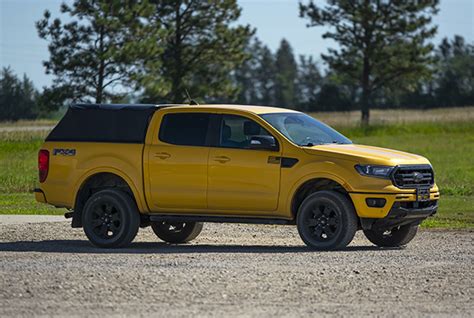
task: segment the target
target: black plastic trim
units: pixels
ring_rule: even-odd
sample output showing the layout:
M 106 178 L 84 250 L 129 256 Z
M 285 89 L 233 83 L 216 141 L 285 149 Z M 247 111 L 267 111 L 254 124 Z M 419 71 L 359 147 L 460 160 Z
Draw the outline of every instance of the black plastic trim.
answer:
M 281 167 L 284 168 L 290 168 L 297 164 L 299 161 L 298 159 L 294 158 L 286 157 L 282 157 L 281 160 Z
M 377 219 L 373 218 L 361 218 L 361 225 L 363 229 L 370 229 L 374 228 L 381 229 L 389 229 L 398 226 L 409 224 L 414 224 L 412 225 L 420 224 L 422 221 L 436 213 L 438 208 L 438 200 L 431 200 L 435 203 L 433 205 L 423 208 L 405 208 L 401 206 L 401 202 L 395 202 L 388 214 L 385 218 L 381 218 Z
M 155 214 L 149 215 L 150 221 L 158 221 L 181 222 L 197 222 L 220 223 L 233 223 L 256 224 L 274 224 L 287 225 L 294 224 L 294 220 L 271 218 L 242 217 L 232 217 L 210 216 L 186 215 L 177 215 Z

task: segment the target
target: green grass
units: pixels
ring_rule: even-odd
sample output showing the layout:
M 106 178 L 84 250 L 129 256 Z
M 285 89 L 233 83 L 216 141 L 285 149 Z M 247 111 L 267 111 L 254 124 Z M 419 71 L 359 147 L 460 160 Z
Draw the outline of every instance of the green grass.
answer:
M 458 196 L 446 195 L 448 196 L 443 196 L 439 202 L 439 211 L 435 216 L 422 223 L 423 227 L 432 228 L 474 228 L 474 196 Z
M 423 227 L 434 228 L 474 228 L 474 122 L 462 121 L 455 123 L 429 123 L 417 122 L 401 124 L 377 125 L 364 128 L 353 126 L 334 127 L 357 143 L 372 145 L 401 150 L 419 154 L 428 157 L 435 168 L 436 180 L 442 194 L 438 214 L 423 223 Z M 37 152 L 42 144 L 45 132 L 0 132 L 0 214 L 63 214 L 65 209 L 56 209 L 47 205 L 36 203 L 32 191 L 37 182 Z
M 361 128 L 339 129 L 356 143 L 372 145 L 406 151 L 427 157 L 431 162 L 435 170 L 436 181 L 440 188 L 443 195 L 470 196 L 474 195 L 474 123 L 438 124 L 417 123 L 408 125 L 377 126 L 366 129 Z
M 0 193 L 12 193 L 31 192 L 34 187 L 35 187 L 37 178 L 37 153 L 43 141 L 38 138 L 33 138 L 31 139 L 27 139 L 14 141 L 10 140 L 4 140 L 0 141 Z
M 0 214 L 25 214 L 48 215 L 62 215 L 67 211 L 64 209 L 59 209 L 49 205 L 36 202 L 33 193 L 10 193 L 6 194 L 0 194 Z
M 415 123 L 402 125 L 372 126 L 367 128 L 357 127 L 335 127 L 354 141 L 354 143 L 371 145 L 400 150 L 418 154 L 427 157 L 431 162 L 435 170 L 436 181 L 442 194 L 438 214 L 423 223 L 424 227 L 461 228 L 474 228 L 474 123 L 465 122 L 457 123 Z

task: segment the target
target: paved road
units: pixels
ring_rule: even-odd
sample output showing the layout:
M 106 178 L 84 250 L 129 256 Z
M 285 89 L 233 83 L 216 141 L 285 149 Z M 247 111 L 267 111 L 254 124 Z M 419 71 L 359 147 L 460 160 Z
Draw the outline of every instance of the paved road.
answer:
M 474 248 L 472 231 L 422 231 L 406 249 L 380 249 L 373 246 L 360 234 L 346 251 L 321 253 L 309 251 L 302 244 L 293 226 L 267 226 L 206 224 L 203 232 L 192 244 L 177 246 L 160 243 L 149 228 L 142 230 L 131 248 L 116 250 L 102 250 L 91 247 L 80 229 L 73 229 L 65 222 L 0 225 L 0 317 L 49 315 L 68 316 L 151 315 L 164 317 L 191 316 L 253 316 L 264 317 L 287 316 L 434 316 L 474 316 Z

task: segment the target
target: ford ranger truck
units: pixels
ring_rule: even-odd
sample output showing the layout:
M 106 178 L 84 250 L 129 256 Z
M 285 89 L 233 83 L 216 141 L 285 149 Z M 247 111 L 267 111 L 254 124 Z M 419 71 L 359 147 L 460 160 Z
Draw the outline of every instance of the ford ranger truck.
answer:
M 204 222 L 220 222 L 295 225 L 305 245 L 318 250 L 332 250 L 344 248 L 351 242 L 357 230 L 362 230 L 367 238 L 377 246 L 396 247 L 405 245 L 413 239 L 421 222 L 437 211 L 439 193 L 431 163 L 422 156 L 394 150 L 355 144 L 332 128 L 303 113 L 283 108 L 231 105 L 126 105 L 78 104 L 72 106 L 46 139 L 38 155 L 39 188 L 35 189 L 36 200 L 69 210 L 65 217 L 72 217 L 72 228 L 82 227 L 92 245 L 109 248 L 125 246 L 133 240 L 140 227 L 150 226 L 158 238 L 170 243 L 189 242 L 200 234 Z

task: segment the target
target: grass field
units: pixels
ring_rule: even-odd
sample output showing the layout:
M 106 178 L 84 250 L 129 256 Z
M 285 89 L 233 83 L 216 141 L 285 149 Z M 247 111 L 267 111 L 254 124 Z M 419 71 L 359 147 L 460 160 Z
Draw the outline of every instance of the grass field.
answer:
M 376 111 L 375 124 L 367 128 L 362 128 L 355 124 L 350 113 L 317 113 L 312 115 L 329 123 L 357 143 L 391 148 L 415 153 L 428 157 L 434 166 L 437 181 L 442 193 L 438 215 L 424 223 L 424 227 L 445 227 L 458 228 L 463 227 L 474 228 L 474 107 L 445 110 L 441 109 L 430 111 L 387 111 L 387 121 Z M 2 131 L 0 123 L 0 214 L 63 214 L 65 210 L 58 210 L 43 204 L 36 203 L 31 192 L 35 185 L 37 177 L 36 162 L 37 152 L 47 131 Z M 34 122 L 21 123 L 27 126 L 35 126 Z M 423 113 L 427 119 L 423 122 Z M 8 123 L 9 127 L 16 124 Z
M 370 115 L 371 119 L 371 124 L 377 126 L 391 124 L 400 125 L 418 123 L 437 123 L 441 122 L 446 123 L 469 122 L 474 122 L 474 107 L 458 107 L 454 108 L 444 108 L 424 110 L 391 109 L 385 110 L 375 109 L 371 111 Z M 310 114 L 322 121 L 332 126 L 345 127 L 352 127 L 360 125 L 360 111 L 349 111 L 347 112 L 316 112 Z

